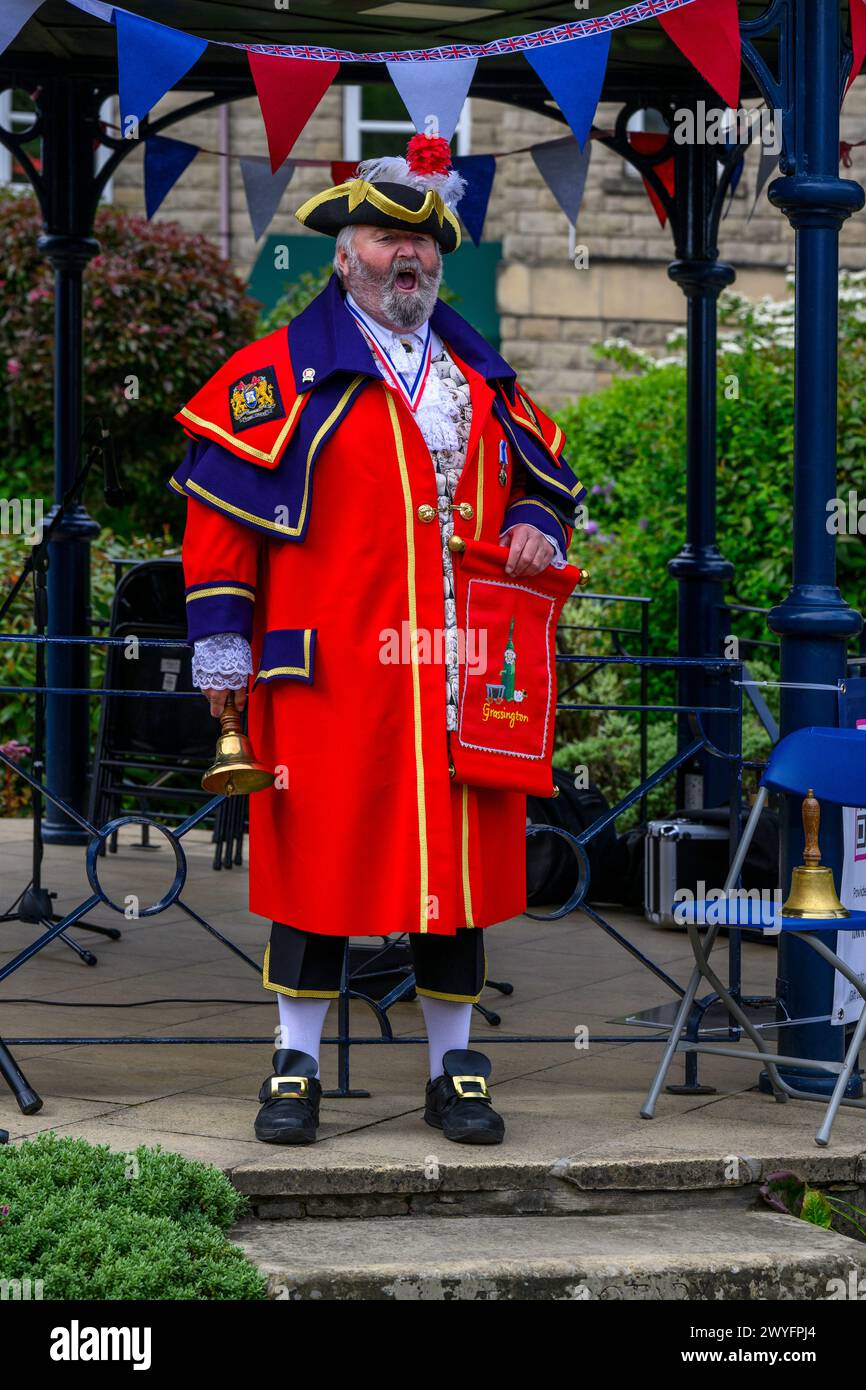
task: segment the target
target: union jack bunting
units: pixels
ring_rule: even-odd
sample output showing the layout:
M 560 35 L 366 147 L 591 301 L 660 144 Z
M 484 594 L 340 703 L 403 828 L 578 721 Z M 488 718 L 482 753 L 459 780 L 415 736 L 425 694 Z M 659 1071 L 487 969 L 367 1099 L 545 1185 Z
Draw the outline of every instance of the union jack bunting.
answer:
M 640 0 L 606 16 L 584 19 L 519 36 L 499 39 L 480 44 L 452 44 L 430 49 L 393 51 L 361 52 L 303 45 L 267 44 L 248 44 L 226 41 L 212 41 L 252 53 L 289 58 L 300 58 L 316 61 L 378 63 L 426 62 L 505 55 L 530 49 L 610 32 L 683 9 L 696 0 Z

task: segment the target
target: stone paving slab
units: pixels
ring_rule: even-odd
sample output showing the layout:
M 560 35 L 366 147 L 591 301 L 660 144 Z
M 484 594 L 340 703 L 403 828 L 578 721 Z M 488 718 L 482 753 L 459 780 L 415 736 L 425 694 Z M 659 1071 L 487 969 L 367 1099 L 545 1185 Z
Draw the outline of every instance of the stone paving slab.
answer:
M 317 1298 L 407 1301 L 533 1299 L 581 1300 L 610 1299 L 650 1300 L 827 1299 L 831 1279 L 861 1278 L 866 1268 L 866 1246 L 784 1215 L 699 1212 L 686 1221 L 676 1213 L 645 1215 L 639 1223 L 628 1217 L 463 1217 L 459 1223 L 435 1217 L 317 1221 L 313 1240 L 307 1223 L 259 1222 L 235 1232 L 236 1241 L 267 1275 L 270 1297 L 289 1300 Z

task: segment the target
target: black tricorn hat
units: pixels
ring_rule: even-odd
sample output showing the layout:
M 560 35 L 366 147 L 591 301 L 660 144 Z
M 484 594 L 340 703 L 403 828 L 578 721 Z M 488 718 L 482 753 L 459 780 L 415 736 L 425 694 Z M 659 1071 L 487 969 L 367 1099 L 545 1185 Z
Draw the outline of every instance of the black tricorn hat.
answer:
M 352 225 L 373 225 L 427 233 L 433 236 L 444 253 L 452 252 L 460 245 L 461 233 L 457 218 L 444 201 L 440 193 L 432 188 L 422 189 L 404 184 L 389 182 L 372 182 L 359 177 L 327 189 L 306 201 L 294 214 L 301 223 L 316 231 L 336 237 L 341 228 Z

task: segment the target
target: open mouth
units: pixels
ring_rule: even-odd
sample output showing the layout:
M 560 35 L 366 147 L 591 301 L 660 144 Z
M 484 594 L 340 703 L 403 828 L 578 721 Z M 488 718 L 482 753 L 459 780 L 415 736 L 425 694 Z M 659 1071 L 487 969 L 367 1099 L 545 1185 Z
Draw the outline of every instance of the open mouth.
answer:
M 418 289 L 418 280 L 416 271 L 412 270 L 402 270 L 397 272 L 394 283 L 397 289 L 404 292 L 412 292 Z

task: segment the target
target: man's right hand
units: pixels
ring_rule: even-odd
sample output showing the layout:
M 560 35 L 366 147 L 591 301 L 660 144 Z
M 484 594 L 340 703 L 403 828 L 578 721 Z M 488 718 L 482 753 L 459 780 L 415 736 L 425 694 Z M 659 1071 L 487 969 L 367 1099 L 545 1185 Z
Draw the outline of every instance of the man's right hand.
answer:
M 209 701 L 211 715 L 217 718 L 223 713 L 228 693 L 226 689 L 204 688 L 201 693 Z M 243 710 L 247 697 L 247 688 L 232 690 L 235 707 L 239 712 Z

